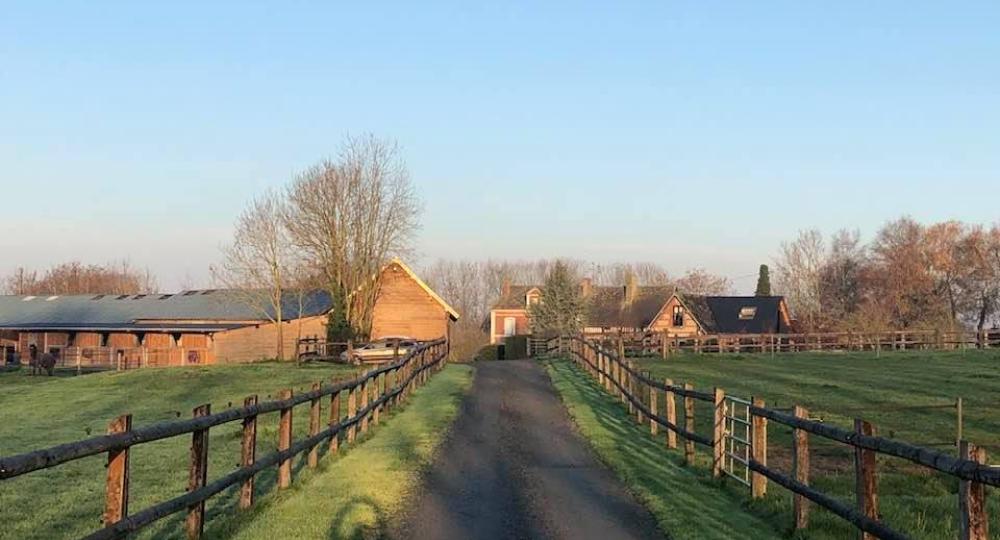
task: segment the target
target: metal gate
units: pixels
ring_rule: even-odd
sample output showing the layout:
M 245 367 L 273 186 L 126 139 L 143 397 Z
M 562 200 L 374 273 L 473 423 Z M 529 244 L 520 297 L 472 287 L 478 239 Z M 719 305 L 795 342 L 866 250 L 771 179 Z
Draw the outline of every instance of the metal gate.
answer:
M 723 472 L 729 476 L 749 487 L 750 483 L 750 470 L 748 466 L 752 453 L 753 429 L 750 412 L 751 402 L 737 397 L 726 396 L 724 406 L 723 465 Z

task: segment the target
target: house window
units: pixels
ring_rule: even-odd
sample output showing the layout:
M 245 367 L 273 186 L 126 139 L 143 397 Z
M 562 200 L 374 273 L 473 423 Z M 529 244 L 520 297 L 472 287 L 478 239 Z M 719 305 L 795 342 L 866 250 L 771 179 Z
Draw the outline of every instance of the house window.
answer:
M 672 321 L 674 327 L 680 327 L 684 326 L 684 314 L 682 306 L 673 306 L 673 317 Z
M 741 307 L 739 314 L 739 320 L 749 320 L 754 318 L 756 314 L 757 308 L 755 307 Z
M 506 317 L 504 320 L 504 336 L 514 336 L 516 331 L 516 318 L 512 317 Z

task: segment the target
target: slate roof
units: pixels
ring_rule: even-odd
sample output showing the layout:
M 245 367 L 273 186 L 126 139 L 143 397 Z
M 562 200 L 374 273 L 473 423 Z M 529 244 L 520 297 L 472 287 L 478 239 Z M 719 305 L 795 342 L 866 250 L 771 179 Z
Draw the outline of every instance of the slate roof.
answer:
M 159 331 L 176 330 L 195 330 L 208 331 L 229 329 L 248 325 L 248 321 L 265 321 L 274 314 L 271 307 L 266 315 L 246 299 L 245 292 L 221 289 L 188 291 L 175 294 L 121 295 L 0 296 L 0 329 L 21 329 L 26 330 L 119 329 Z M 326 291 L 314 290 L 305 293 L 300 311 L 298 293 L 288 292 L 282 302 L 283 318 L 288 320 L 324 314 L 332 308 L 332 299 Z
M 781 320 L 780 307 L 783 297 L 779 296 L 705 296 L 681 294 L 681 300 L 707 333 L 781 333 L 789 330 Z M 739 319 L 740 310 L 745 307 L 756 308 L 754 316 L 748 319 Z

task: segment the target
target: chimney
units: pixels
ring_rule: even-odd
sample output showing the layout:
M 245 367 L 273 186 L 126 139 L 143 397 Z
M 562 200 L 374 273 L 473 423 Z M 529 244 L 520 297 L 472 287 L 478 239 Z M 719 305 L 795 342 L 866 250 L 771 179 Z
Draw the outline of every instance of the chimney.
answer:
M 505 298 L 509 296 L 511 291 L 511 283 L 509 279 L 505 277 L 502 282 L 501 289 L 501 298 Z
M 637 279 L 634 273 L 630 272 L 626 276 L 626 282 L 624 288 L 624 303 L 627 305 L 631 305 L 637 298 L 639 291 L 639 287 Z
M 590 296 L 592 292 L 592 279 L 588 277 L 581 279 L 580 286 L 580 292 L 582 297 L 586 298 Z

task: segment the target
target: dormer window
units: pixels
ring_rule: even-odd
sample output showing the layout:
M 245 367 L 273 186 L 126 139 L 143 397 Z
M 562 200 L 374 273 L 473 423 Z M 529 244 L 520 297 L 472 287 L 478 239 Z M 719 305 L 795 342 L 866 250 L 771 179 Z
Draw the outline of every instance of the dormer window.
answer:
M 680 327 L 684 326 L 684 312 L 682 306 L 677 305 L 673 307 L 672 319 L 672 323 L 674 327 Z
M 537 290 L 533 290 L 526 295 L 526 306 L 529 307 L 536 305 L 540 303 L 540 294 Z
M 758 308 L 750 306 L 752 307 L 741 307 L 739 314 L 739 320 L 749 320 L 754 318 Z

